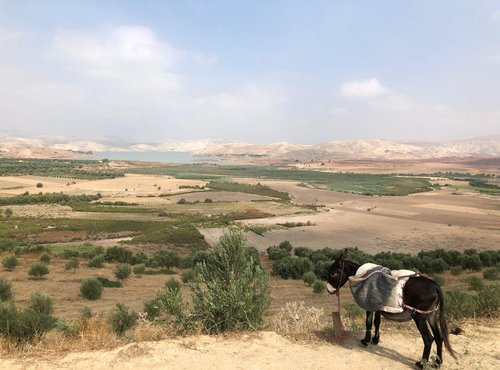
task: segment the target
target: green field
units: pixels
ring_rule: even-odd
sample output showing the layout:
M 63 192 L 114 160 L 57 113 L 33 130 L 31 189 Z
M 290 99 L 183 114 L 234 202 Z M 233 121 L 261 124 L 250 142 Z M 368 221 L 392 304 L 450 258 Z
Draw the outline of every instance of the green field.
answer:
M 432 185 L 426 178 L 391 175 L 347 173 L 336 173 L 296 169 L 287 167 L 269 166 L 212 166 L 190 165 L 180 165 L 180 166 L 146 168 L 135 168 L 128 170 L 128 172 L 140 174 L 167 175 L 182 179 L 198 179 L 202 180 L 218 178 L 247 177 L 259 179 L 290 180 L 308 183 L 314 186 L 331 190 L 357 193 L 367 195 L 405 195 L 432 190 Z

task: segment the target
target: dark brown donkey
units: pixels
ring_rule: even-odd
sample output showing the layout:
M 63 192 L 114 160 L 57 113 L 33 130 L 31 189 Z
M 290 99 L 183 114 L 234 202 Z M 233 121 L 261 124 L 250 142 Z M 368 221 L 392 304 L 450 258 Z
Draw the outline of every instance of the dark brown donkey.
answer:
M 360 341 L 366 347 L 370 341 L 374 344 L 379 344 L 379 330 L 381 314 L 388 319 L 403 322 L 413 319 L 422 337 L 424 344 L 422 359 L 415 364 L 422 369 L 429 358 L 433 340 L 437 348 L 437 357 L 436 362 L 438 366 L 442 364 L 443 359 L 442 354 L 443 341 L 448 352 L 455 358 L 455 354 L 449 341 L 447 324 L 444 315 L 444 301 L 441 288 L 435 281 L 423 276 L 413 276 L 408 278 L 403 290 L 403 313 L 391 313 L 382 311 L 372 312 L 366 312 L 366 330 L 365 337 Z M 338 293 L 339 289 L 347 282 L 349 277 L 355 275 L 360 265 L 345 259 L 347 251 L 344 251 L 330 267 L 327 280 L 327 289 L 330 294 Z M 371 332 L 373 315 L 375 315 L 375 332 L 372 339 Z

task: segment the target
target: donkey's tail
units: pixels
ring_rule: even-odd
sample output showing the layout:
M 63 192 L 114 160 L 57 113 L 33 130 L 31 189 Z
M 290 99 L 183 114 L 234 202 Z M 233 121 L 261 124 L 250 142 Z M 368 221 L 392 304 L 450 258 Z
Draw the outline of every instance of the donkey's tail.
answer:
M 456 358 L 456 352 L 452 349 L 451 344 L 449 340 L 449 336 L 447 323 L 445 318 L 444 305 L 444 299 L 442 291 L 440 287 L 437 287 L 437 292 L 439 300 L 439 307 L 440 305 L 439 314 L 439 320 L 440 330 L 442 334 L 445 346 L 447 350 L 452 356 L 454 358 Z

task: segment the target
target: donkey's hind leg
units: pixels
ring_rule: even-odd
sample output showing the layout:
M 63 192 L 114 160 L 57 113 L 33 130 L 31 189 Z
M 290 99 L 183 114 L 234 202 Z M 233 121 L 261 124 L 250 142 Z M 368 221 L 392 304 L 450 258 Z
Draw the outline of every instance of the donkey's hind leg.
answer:
M 434 340 L 436 344 L 436 347 L 437 355 L 436 363 L 439 367 L 442 363 L 443 357 L 442 358 L 443 339 L 443 335 L 440 330 L 437 314 L 433 313 L 431 318 L 430 316 L 429 324 L 431 328 L 432 332 L 434 336 Z
M 375 312 L 375 316 L 374 320 L 375 330 L 374 335 L 372 339 L 372 343 L 376 345 L 377 344 L 379 343 L 379 339 L 380 335 L 379 331 L 381 318 L 381 314 L 380 311 L 376 311 L 378 312 Z
M 424 348 L 421 361 L 416 362 L 416 366 L 423 369 L 426 362 L 428 361 L 431 349 L 432 343 L 434 339 L 428 328 L 427 321 L 425 316 L 420 314 L 415 314 L 414 320 L 421 335 L 424 343 Z
M 365 346 L 367 346 L 369 343 L 371 339 L 371 333 L 373 316 L 373 312 L 366 311 L 366 322 L 365 320 L 366 328 L 365 335 L 364 339 L 361 340 L 361 343 Z

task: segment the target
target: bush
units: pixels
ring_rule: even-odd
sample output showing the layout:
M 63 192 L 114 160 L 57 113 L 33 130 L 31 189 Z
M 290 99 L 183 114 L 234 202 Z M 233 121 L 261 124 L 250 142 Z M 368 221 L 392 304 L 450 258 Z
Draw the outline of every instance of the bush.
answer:
M 175 291 L 179 291 L 181 287 L 181 284 L 176 280 L 172 278 L 170 278 L 165 284 L 165 289 L 169 289 Z
M 76 270 L 79 266 L 79 263 L 77 258 L 75 257 L 73 257 L 66 261 L 65 265 L 65 269 L 68 270 L 73 270 L 73 272 L 76 272 Z
M 96 300 L 100 298 L 102 294 L 103 286 L 101 282 L 95 278 L 86 278 L 82 280 L 80 287 L 80 291 L 83 297 L 89 300 Z
M 481 269 L 482 265 L 481 259 L 480 259 L 479 255 L 475 254 L 471 254 L 473 255 L 466 255 L 464 258 L 463 265 L 464 269 L 466 269 L 472 271 L 478 271 Z
M 495 318 L 499 316 L 500 296 L 500 290 L 497 285 L 490 285 L 481 290 L 478 294 L 476 300 L 476 313 L 478 316 Z
M 133 266 L 133 271 L 135 275 L 139 277 L 142 276 L 145 271 L 145 264 L 141 263 Z
M 463 270 L 461 266 L 456 266 L 451 268 L 451 273 L 453 276 L 457 276 L 461 274 Z
M 281 278 L 286 279 L 290 278 L 295 279 L 300 279 L 306 272 L 311 271 L 313 267 L 312 262 L 308 259 L 304 257 L 288 257 L 278 260 L 273 263 L 273 273 L 280 276 Z
M 39 259 L 40 262 L 46 264 L 50 264 L 51 258 L 51 257 L 47 252 L 43 252 L 45 253 L 42 253 Z
M 321 294 L 325 292 L 326 286 L 325 282 L 321 280 L 317 280 L 313 283 L 312 287 L 315 294 Z
M 108 262 L 131 263 L 133 262 L 133 253 L 129 250 L 122 247 L 116 246 L 106 249 L 104 256 L 105 261 Z
M 286 257 L 290 257 L 290 252 L 285 249 L 281 249 L 281 248 L 274 246 L 272 246 L 267 248 L 267 252 L 269 260 L 279 260 Z
M 184 198 L 182 198 L 176 203 L 179 204 L 186 204 L 187 202 L 188 201 Z
M 24 343 L 33 342 L 39 340 L 50 330 L 55 326 L 56 319 L 42 310 L 37 311 L 30 307 L 27 307 L 18 311 L 13 301 L 8 302 L 0 302 L 0 335 L 13 339 L 19 343 Z
M 201 323 L 204 330 L 210 333 L 214 333 L 232 330 L 243 330 L 260 328 L 263 324 L 264 314 L 270 303 L 270 291 L 267 273 L 263 269 L 259 261 L 252 257 L 252 250 L 245 245 L 246 241 L 241 231 L 231 230 L 220 237 L 217 245 L 211 250 L 210 257 L 206 262 L 199 265 L 198 269 L 200 282 L 192 285 L 193 305 L 193 319 Z
M 491 268 L 483 271 L 483 278 L 487 280 L 497 280 L 498 278 L 498 269 L 496 268 Z
M 114 311 L 113 310 L 108 319 L 108 320 L 114 332 L 118 335 L 122 335 L 126 331 L 134 326 L 137 321 L 138 317 L 137 313 L 131 310 L 131 311 L 124 305 L 118 302 Z
M 444 298 L 445 296 L 445 312 L 448 317 L 458 320 L 464 318 L 475 317 L 475 301 L 473 297 L 465 292 L 460 290 L 453 290 L 445 293 Z
M 35 263 L 30 266 L 28 273 L 28 274 L 36 279 L 41 279 L 50 272 L 49 271 L 48 267 L 44 264 L 40 263 Z
M 476 290 L 476 291 L 480 290 L 484 288 L 484 285 L 481 279 L 477 276 L 470 276 L 465 279 L 465 280 L 469 285 L 469 289 L 472 290 Z
M 9 271 L 13 271 L 18 265 L 19 263 L 17 259 L 16 255 L 12 254 L 7 256 L 2 260 L 2 265 L 5 269 Z
M 143 306 L 144 312 L 148 315 L 145 317 L 149 320 L 153 320 L 159 316 L 160 314 L 160 306 L 157 300 L 156 299 L 152 299 L 150 300 L 144 301 Z
M 30 297 L 28 303 L 27 308 L 30 309 L 36 313 L 44 315 L 51 315 L 53 312 L 53 300 L 51 297 L 40 292 L 34 292 Z
M 180 258 L 175 252 L 166 250 L 160 250 L 155 252 L 153 256 L 146 261 L 146 265 L 149 267 L 165 267 L 169 268 L 170 267 L 179 266 L 180 262 Z
M 38 188 L 42 188 L 43 187 L 43 183 L 39 182 L 36 184 L 37 189 Z
M 105 258 L 104 257 L 103 255 L 96 255 L 91 258 L 87 264 L 88 267 L 95 268 L 102 268 L 104 263 Z
M 122 281 L 128 278 L 132 270 L 130 265 L 125 263 L 118 263 L 115 268 L 114 273 L 117 279 L 122 280 Z
M 185 269 L 187 270 L 183 270 L 181 276 L 181 281 L 184 283 L 194 282 L 195 281 L 197 276 L 195 270 L 193 269 Z
M 317 279 L 316 275 L 314 272 L 310 271 L 308 272 L 307 272 L 303 275 L 302 279 L 307 286 L 312 286 L 313 284 Z
M 304 247 L 299 247 L 294 249 L 294 254 L 298 257 L 305 257 L 309 258 L 311 255 L 313 251 L 311 249 Z
M 12 286 L 11 281 L 4 277 L 0 277 L 0 301 L 7 301 L 12 299 Z
M 113 281 L 108 279 L 104 277 L 99 276 L 95 278 L 101 283 L 104 288 L 118 288 L 122 287 L 122 283 L 118 281 Z

